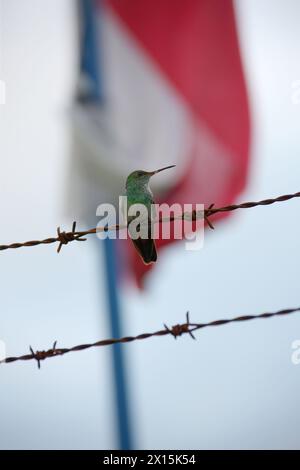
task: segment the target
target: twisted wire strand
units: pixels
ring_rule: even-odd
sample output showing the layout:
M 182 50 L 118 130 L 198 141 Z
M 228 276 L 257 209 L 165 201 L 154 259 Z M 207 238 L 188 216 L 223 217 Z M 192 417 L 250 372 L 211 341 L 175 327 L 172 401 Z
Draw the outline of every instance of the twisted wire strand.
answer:
M 45 359 L 57 356 L 61 356 L 71 352 L 80 351 L 92 348 L 108 346 L 116 344 L 120 344 L 143 340 L 153 337 L 159 337 L 168 335 L 172 335 L 175 339 L 181 335 L 188 334 L 194 339 L 193 331 L 194 332 L 203 328 L 221 326 L 235 322 L 242 322 L 261 319 L 266 319 L 278 316 L 286 316 L 300 311 L 300 307 L 297 308 L 285 309 L 274 312 L 269 312 L 256 315 L 247 315 L 224 319 L 220 319 L 205 323 L 191 323 L 189 317 L 189 311 L 186 315 L 186 320 L 184 323 L 175 325 L 170 328 L 164 324 L 164 329 L 149 333 L 144 333 L 134 336 L 127 336 L 120 338 L 113 338 L 101 340 L 93 343 L 88 343 L 75 346 L 68 348 L 57 348 L 57 342 L 54 343 L 52 348 L 48 350 L 38 351 L 34 351 L 30 345 L 30 354 L 13 357 L 8 357 L 0 361 L 0 364 L 9 363 L 20 361 L 36 360 L 39 368 L 40 368 L 40 362 Z
M 127 227 L 118 224 L 110 227 L 100 227 L 94 228 L 84 231 L 76 231 L 76 223 L 74 221 L 71 232 L 61 232 L 59 227 L 57 230 L 57 236 L 55 237 L 47 238 L 43 240 L 34 240 L 21 243 L 15 243 L 4 245 L 0 245 L 0 251 L 11 249 L 17 249 L 23 247 L 31 247 L 43 244 L 49 244 L 58 243 L 57 253 L 61 251 L 62 246 L 74 241 L 86 241 L 86 236 L 100 232 L 117 231 Z M 246 209 L 261 206 L 265 206 L 280 202 L 288 201 L 289 200 L 300 197 L 300 192 L 296 192 L 296 193 L 284 195 L 271 199 L 267 199 L 251 202 L 246 202 L 239 204 L 234 204 L 218 208 L 215 208 L 213 203 L 200 215 L 196 211 L 190 212 L 191 220 L 196 220 L 202 218 L 204 218 L 210 228 L 214 228 L 210 220 L 210 217 L 218 213 L 234 211 L 238 209 Z M 156 221 L 159 223 L 170 221 L 174 221 L 176 217 L 171 217 L 168 219 L 160 219 Z M 186 217 L 186 213 L 182 215 L 182 219 Z

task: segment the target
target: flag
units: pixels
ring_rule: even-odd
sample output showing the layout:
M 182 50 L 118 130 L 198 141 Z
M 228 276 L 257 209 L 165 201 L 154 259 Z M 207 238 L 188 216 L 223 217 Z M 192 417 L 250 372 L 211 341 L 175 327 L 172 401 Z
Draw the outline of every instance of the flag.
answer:
M 101 65 L 101 87 L 103 94 L 100 106 L 86 103 L 77 110 L 76 117 L 81 136 L 89 150 L 88 165 L 87 188 L 95 187 L 95 203 L 101 202 L 105 194 L 105 202 L 117 202 L 117 196 L 122 192 L 127 174 L 136 169 L 151 170 L 176 163 L 176 171 L 163 172 L 160 179 L 153 180 L 153 191 L 159 202 L 174 203 L 198 203 L 223 205 L 232 203 L 245 185 L 247 174 L 250 131 L 248 102 L 238 40 L 236 20 L 232 1 L 203 0 L 96 0 L 97 40 L 99 44 L 98 60 Z M 144 265 L 129 243 L 121 240 L 119 244 L 126 247 L 128 265 L 139 285 L 149 267 Z M 159 239 L 157 243 L 158 250 L 171 241 Z M 82 91 L 89 90 L 90 85 L 82 80 Z

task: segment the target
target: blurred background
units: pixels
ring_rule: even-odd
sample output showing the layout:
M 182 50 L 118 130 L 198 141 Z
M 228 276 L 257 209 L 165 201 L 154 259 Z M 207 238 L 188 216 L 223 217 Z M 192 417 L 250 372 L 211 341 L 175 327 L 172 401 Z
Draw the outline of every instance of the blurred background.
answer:
M 34 362 L 21 362 L 0 366 L 0 449 L 78 449 L 133 448 L 204 449 L 299 448 L 300 422 L 299 400 L 300 368 L 291 362 L 292 342 L 300 337 L 300 320 L 296 315 L 280 319 L 231 325 L 199 332 L 195 342 L 188 336 L 174 340 L 170 337 L 152 339 L 126 345 L 121 349 L 103 348 L 75 353 L 45 361 L 39 371 Z M 3 251 L 0 265 L 1 287 L 0 339 L 5 343 L 7 356 L 27 353 L 29 344 L 36 349 L 49 349 L 56 339 L 59 346 L 66 347 L 110 337 L 116 332 L 129 335 L 160 329 L 163 323 L 170 325 L 183 322 L 188 309 L 193 322 L 204 322 L 237 315 L 260 313 L 299 306 L 299 201 L 294 200 L 281 204 L 238 212 L 218 223 L 214 232 L 206 231 L 204 247 L 200 252 L 185 252 L 183 243 L 174 243 L 160 252 L 158 265 L 147 275 L 142 290 L 134 282 L 117 281 L 118 273 L 109 274 L 109 264 L 117 254 L 111 244 L 98 240 L 70 244 L 57 256 L 54 245 Z M 80 5 L 73 0 L 26 0 L 0 0 L 0 78 L 5 85 L 5 103 L 0 105 L 0 184 L 1 244 L 53 236 L 57 227 L 69 228 L 74 216 L 82 229 L 94 222 L 97 198 L 112 198 L 123 189 L 126 172 L 141 165 L 153 170 L 161 162 L 179 165 L 174 177 L 177 183 L 186 170 L 175 145 L 173 154 L 165 154 L 169 144 L 162 144 L 162 155 L 156 150 L 153 158 L 143 151 L 144 139 L 135 148 L 141 159 L 133 153 L 129 137 L 135 138 L 134 127 L 120 136 L 127 145 L 123 163 L 111 164 L 117 145 L 110 133 L 112 114 L 105 123 L 93 108 L 106 86 L 93 89 L 93 59 L 84 55 L 90 36 L 88 1 Z M 299 191 L 300 106 L 299 19 L 300 5 L 296 0 L 237 0 L 233 4 L 243 71 L 251 120 L 250 142 L 244 155 L 243 175 L 227 200 L 224 192 L 222 202 L 255 200 Z M 112 11 L 100 13 L 104 38 L 112 34 L 107 21 Z M 112 196 L 100 179 L 106 160 Z M 166 190 L 174 184 L 169 175 L 157 183 Z M 93 142 L 90 161 L 85 155 L 86 141 Z M 118 50 L 113 48 L 100 53 L 110 68 L 109 51 Z M 174 123 L 172 145 L 176 143 L 179 120 Z M 101 132 L 88 133 L 101 120 Z M 126 82 L 121 69 L 115 83 Z M 206 185 L 215 185 L 213 170 Z M 99 144 L 99 167 L 94 165 Z M 128 34 L 121 25 L 120 30 L 129 43 Z M 144 100 L 142 85 L 136 93 Z

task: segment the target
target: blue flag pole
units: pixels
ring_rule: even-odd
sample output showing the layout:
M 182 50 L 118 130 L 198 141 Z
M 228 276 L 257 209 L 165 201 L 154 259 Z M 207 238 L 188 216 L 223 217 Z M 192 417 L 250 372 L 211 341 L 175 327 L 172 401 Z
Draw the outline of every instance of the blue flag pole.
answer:
M 120 344 L 116 344 L 112 346 L 114 370 L 115 393 L 116 407 L 118 420 L 120 448 L 124 450 L 132 449 L 132 439 L 130 429 L 130 422 L 128 402 L 128 392 L 127 388 L 124 352 L 123 350 L 124 346 Z M 113 338 L 123 337 L 120 318 L 119 297 L 118 299 L 117 285 L 118 281 L 117 276 L 116 247 L 116 241 L 108 238 L 104 240 L 104 251 L 106 270 L 106 277 L 110 315 L 109 315 L 111 334 Z
M 101 86 L 97 38 L 96 9 L 95 0 L 81 0 L 81 10 L 83 26 L 81 70 L 89 80 L 91 86 L 89 90 L 88 100 L 98 102 L 100 106 L 102 99 L 101 90 Z M 113 376 L 115 392 L 115 404 L 118 432 L 119 449 L 124 450 L 132 449 L 132 438 L 130 426 L 130 421 L 128 401 L 128 392 L 126 378 L 125 361 L 124 352 L 120 344 L 111 346 L 113 366 Z M 104 248 L 104 259 L 106 278 L 108 309 L 108 319 L 111 337 L 117 338 L 123 336 L 120 318 L 120 309 L 118 291 L 118 277 L 116 257 L 116 241 L 108 238 L 102 241 Z

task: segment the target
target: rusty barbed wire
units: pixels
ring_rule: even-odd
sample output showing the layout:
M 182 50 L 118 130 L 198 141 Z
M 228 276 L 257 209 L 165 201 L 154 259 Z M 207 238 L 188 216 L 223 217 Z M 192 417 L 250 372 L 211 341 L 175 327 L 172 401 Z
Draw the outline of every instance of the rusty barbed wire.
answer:
M 127 227 L 119 224 L 107 227 L 106 226 L 94 228 L 84 231 L 76 231 L 76 222 L 73 222 L 72 230 L 69 232 L 61 232 L 60 227 L 57 228 L 57 237 L 48 238 L 43 240 L 34 240 L 21 243 L 14 243 L 6 245 L 0 245 L 0 251 L 11 249 L 15 249 L 23 247 L 30 247 L 45 244 L 49 244 L 58 243 L 57 253 L 61 251 L 62 246 L 74 241 L 85 241 L 87 235 L 95 234 L 99 232 L 116 231 Z M 218 208 L 214 207 L 212 203 L 208 208 L 198 212 L 194 211 L 190 212 L 190 220 L 194 221 L 200 219 L 204 219 L 210 228 L 213 229 L 214 227 L 210 219 L 210 217 L 218 213 L 234 211 L 238 209 L 244 209 L 274 204 L 274 203 L 287 201 L 296 198 L 300 198 L 300 192 L 296 192 L 296 193 L 284 195 L 271 199 L 266 199 L 258 201 L 241 203 L 242 204 L 234 204 Z M 160 219 L 155 222 L 160 223 L 169 221 L 171 222 L 179 218 L 174 216 L 167 219 Z M 182 219 L 186 218 L 187 213 L 183 213 L 181 217 Z
M 170 335 L 177 339 L 177 337 L 188 334 L 194 339 L 196 339 L 192 332 L 208 327 L 221 326 L 230 323 L 237 322 L 241 322 L 260 319 L 265 319 L 277 316 L 283 316 L 292 314 L 300 311 L 300 307 L 280 310 L 276 312 L 257 314 L 259 315 L 249 315 L 241 316 L 225 319 L 220 319 L 205 323 L 190 323 L 189 312 L 186 315 L 186 321 L 182 324 L 173 325 L 170 329 L 166 324 L 163 329 L 150 333 L 143 333 L 136 336 L 127 336 L 120 338 L 114 338 L 102 340 L 92 343 L 83 344 L 68 348 L 57 348 L 57 342 L 55 341 L 52 348 L 48 350 L 34 351 L 30 345 L 30 354 L 27 354 L 15 357 L 8 357 L 0 361 L 0 364 L 11 363 L 18 361 L 36 360 L 39 368 L 40 368 L 40 362 L 46 359 L 57 356 L 61 356 L 71 352 L 80 351 L 92 348 L 108 346 L 118 344 L 128 343 L 136 341 L 143 340 L 153 337 L 158 337 Z

